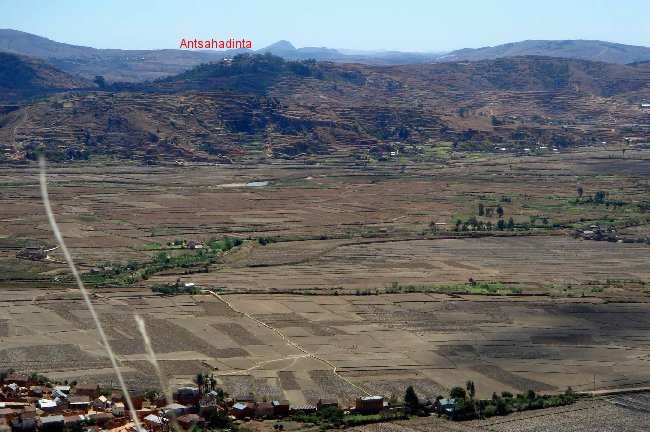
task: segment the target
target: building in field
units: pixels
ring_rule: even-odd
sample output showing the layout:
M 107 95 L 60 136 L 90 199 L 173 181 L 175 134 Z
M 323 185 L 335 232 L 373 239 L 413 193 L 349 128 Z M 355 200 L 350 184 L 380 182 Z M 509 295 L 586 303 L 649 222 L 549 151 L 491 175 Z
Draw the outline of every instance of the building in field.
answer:
M 355 410 L 360 413 L 365 414 L 376 414 L 382 411 L 383 409 L 384 400 L 383 396 L 364 396 L 356 399 Z
M 285 417 L 289 415 L 290 405 L 289 401 L 287 400 L 275 400 L 272 402 L 273 406 L 273 415 L 278 418 L 280 418 Z
M 232 407 L 229 413 L 235 417 L 235 418 L 240 419 L 253 416 L 255 412 L 255 404 L 251 402 L 236 402 Z

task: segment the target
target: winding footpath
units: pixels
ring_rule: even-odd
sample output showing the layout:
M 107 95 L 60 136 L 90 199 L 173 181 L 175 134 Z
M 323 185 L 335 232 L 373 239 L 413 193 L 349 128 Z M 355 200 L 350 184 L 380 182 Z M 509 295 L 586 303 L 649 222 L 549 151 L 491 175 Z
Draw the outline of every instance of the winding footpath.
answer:
M 283 339 L 286 344 L 296 349 L 304 354 L 303 356 L 288 356 L 287 358 L 312 358 L 325 364 L 332 369 L 333 374 L 362 393 L 367 396 L 372 395 L 367 390 L 353 382 L 339 373 L 336 366 L 328 360 L 321 357 L 314 353 L 308 351 L 285 335 L 282 331 L 262 321 L 250 314 L 237 309 L 235 306 L 222 296 L 214 291 L 205 289 L 201 291 L 208 293 L 217 298 L 233 311 L 246 317 L 254 321 L 258 324 L 267 328 L 274 332 Z M 277 359 L 264 362 L 264 364 L 281 360 L 284 359 Z M 247 370 L 255 369 L 262 364 L 259 364 Z

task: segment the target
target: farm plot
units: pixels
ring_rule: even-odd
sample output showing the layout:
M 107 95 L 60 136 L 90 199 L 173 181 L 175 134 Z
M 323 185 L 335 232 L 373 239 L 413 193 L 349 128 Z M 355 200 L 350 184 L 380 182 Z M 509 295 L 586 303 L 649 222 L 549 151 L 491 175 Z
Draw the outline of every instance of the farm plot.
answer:
M 527 237 L 398 241 L 342 245 L 305 262 L 259 267 L 226 267 L 215 273 L 194 274 L 191 280 L 206 286 L 219 286 L 237 292 L 299 291 L 314 290 L 330 291 L 383 290 L 395 283 L 405 286 L 439 285 L 464 283 L 471 279 L 516 284 L 531 289 L 554 285 L 575 286 L 608 280 L 638 281 L 650 281 L 650 256 L 647 245 L 584 241 L 563 236 L 543 237 Z
M 335 397 L 345 404 L 364 392 L 399 396 L 406 386 L 415 385 L 423 397 L 434 397 L 470 379 L 475 381 L 480 396 L 490 396 L 493 392 L 562 391 L 569 385 L 577 390 L 591 389 L 595 374 L 599 388 L 618 388 L 648 380 L 643 368 L 650 345 L 646 330 L 650 324 L 648 303 L 604 303 L 595 298 L 555 299 L 548 297 L 490 297 L 416 293 L 364 296 L 346 295 L 330 296 L 270 295 L 227 295 L 226 300 L 236 308 L 215 306 L 216 297 L 206 295 L 166 297 L 135 290 L 125 291 L 114 290 L 94 299 L 112 343 L 133 385 L 152 386 L 152 377 L 132 315 L 137 312 L 144 317 L 164 371 L 176 386 L 191 381 L 197 371 L 213 373 L 230 394 L 285 398 L 299 404 L 321 397 Z M 111 381 L 109 363 L 78 297 L 62 292 L 50 291 L 48 296 L 34 297 L 32 293 L 13 292 L 11 300 L 0 302 L 0 316 L 10 322 L 10 332 L 0 337 L 0 367 L 39 372 L 66 379 Z M 260 324 L 259 320 L 285 336 Z M 340 375 L 332 374 L 332 363 Z

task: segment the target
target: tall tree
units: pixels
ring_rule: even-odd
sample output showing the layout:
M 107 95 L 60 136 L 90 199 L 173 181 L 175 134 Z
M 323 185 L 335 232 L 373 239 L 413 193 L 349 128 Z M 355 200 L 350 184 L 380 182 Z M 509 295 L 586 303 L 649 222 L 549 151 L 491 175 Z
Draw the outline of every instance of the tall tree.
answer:
M 476 392 L 475 385 L 473 381 L 470 380 L 466 382 L 466 388 L 470 398 L 471 399 L 473 400 L 475 398 Z
M 406 390 L 404 398 L 405 406 L 409 412 L 414 412 L 418 410 L 420 406 L 419 399 L 413 387 L 409 385 Z
M 198 373 L 196 377 L 196 382 L 200 393 L 202 394 L 204 389 L 205 379 L 203 373 Z

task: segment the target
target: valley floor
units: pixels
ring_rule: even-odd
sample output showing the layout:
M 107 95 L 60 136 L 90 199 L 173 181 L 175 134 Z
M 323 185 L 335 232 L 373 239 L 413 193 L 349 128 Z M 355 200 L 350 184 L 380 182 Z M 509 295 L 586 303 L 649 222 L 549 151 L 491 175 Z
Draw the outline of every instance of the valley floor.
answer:
M 630 151 L 623 160 L 602 149 L 544 157 L 490 158 L 434 164 L 381 165 L 364 169 L 350 165 L 188 166 L 62 165 L 49 168 L 50 194 L 64 235 L 83 271 L 92 276 L 94 299 L 131 385 L 143 388 L 156 386 L 132 314 L 144 316 L 165 373 L 179 386 L 201 372 L 214 373 L 222 387 L 235 396 L 288 399 L 295 405 L 330 396 L 347 405 L 362 393 L 401 398 L 410 384 L 423 399 L 432 399 L 469 380 L 475 381 L 479 397 L 490 397 L 494 391 L 560 393 L 570 386 L 577 391 L 602 389 L 650 385 L 646 364 L 650 351 L 650 260 L 648 198 L 649 150 Z M 59 250 L 51 250 L 47 260 L 31 261 L 16 257 L 23 248 L 34 245 L 48 249 L 55 246 L 40 203 L 35 166 L 2 168 L 0 185 L 0 367 L 39 372 L 55 379 L 110 383 L 114 376 L 77 291 L 70 283 Z M 365 427 L 374 430 L 547 430 L 555 424 L 566 430 L 605 430 L 620 415 L 633 431 L 647 415 L 646 396 L 640 395 L 625 407 L 612 398 L 578 402 L 577 406 L 520 414 L 488 421 L 456 424 L 429 418 Z M 175 286 L 177 279 L 217 293 L 164 296 L 151 291 L 163 284 Z M 243 243 L 213 256 L 187 246 L 226 238 L 240 238 Z M 157 270 L 145 279 L 132 269 L 151 269 L 166 255 L 191 264 Z M 589 241 L 582 233 L 599 229 L 616 232 L 616 241 Z M 499 207 L 511 225 L 497 230 Z M 599 191 L 606 192 L 607 204 L 588 200 Z M 582 199 L 576 196 L 576 184 L 585 189 Z

